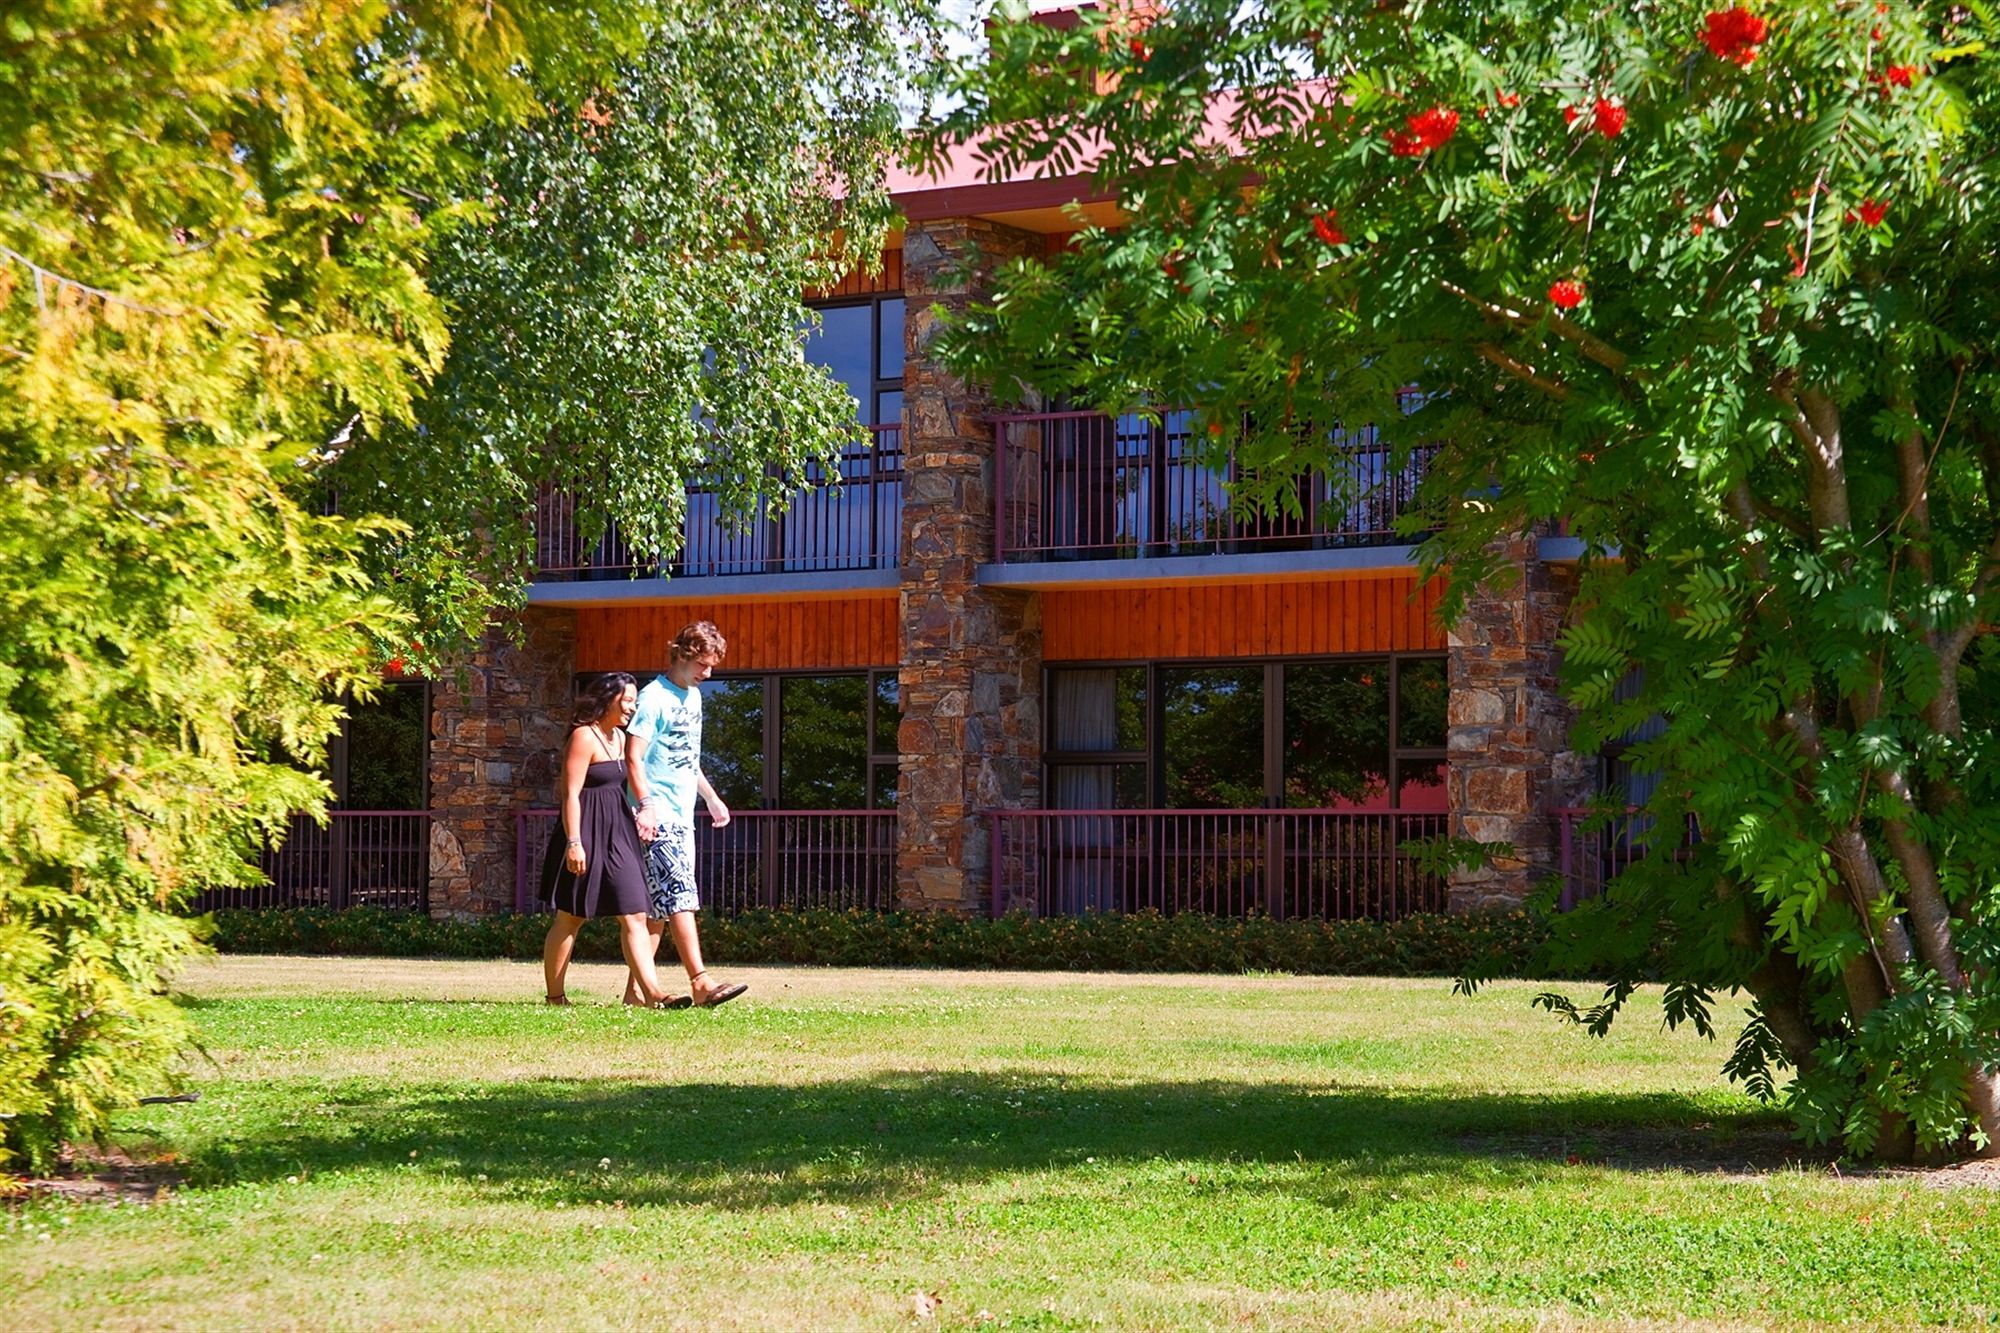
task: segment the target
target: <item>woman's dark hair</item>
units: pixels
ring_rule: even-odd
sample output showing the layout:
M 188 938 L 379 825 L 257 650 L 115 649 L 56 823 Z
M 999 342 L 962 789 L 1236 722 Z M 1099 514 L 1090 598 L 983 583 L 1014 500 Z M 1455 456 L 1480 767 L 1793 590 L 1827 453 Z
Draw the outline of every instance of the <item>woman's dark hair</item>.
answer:
M 596 722 L 627 687 L 637 685 L 633 675 L 623 672 L 607 672 L 594 677 L 580 690 L 572 716 L 572 728 Z

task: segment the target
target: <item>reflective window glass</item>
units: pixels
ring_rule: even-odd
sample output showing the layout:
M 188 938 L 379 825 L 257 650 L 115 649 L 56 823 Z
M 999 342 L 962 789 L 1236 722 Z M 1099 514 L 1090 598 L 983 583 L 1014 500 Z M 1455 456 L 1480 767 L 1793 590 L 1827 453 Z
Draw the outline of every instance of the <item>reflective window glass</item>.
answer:
M 1265 805 L 1263 668 L 1172 668 L 1159 670 L 1165 767 L 1164 792 L 1168 808 L 1255 808 Z
M 883 379 L 899 379 L 904 373 L 904 330 L 905 302 L 902 297 L 879 301 L 879 336 L 877 377 Z
M 755 809 L 763 804 L 764 709 L 762 680 L 754 679 L 712 679 L 701 686 L 703 713 L 702 770 L 724 802 L 734 808 Z
M 1282 738 L 1286 806 L 1296 808 L 1387 809 L 1389 804 L 1389 660 L 1365 660 L 1292 665 L 1285 667 L 1284 718 Z
M 1446 742 L 1446 720 L 1448 693 L 1445 662 L 1440 658 L 1402 660 L 1399 665 L 1398 694 L 1398 746 L 1404 748 L 1442 748 Z
M 867 676 L 857 674 L 825 677 L 788 677 L 780 680 L 779 766 L 780 804 L 787 809 L 858 809 L 866 806 L 868 689 Z

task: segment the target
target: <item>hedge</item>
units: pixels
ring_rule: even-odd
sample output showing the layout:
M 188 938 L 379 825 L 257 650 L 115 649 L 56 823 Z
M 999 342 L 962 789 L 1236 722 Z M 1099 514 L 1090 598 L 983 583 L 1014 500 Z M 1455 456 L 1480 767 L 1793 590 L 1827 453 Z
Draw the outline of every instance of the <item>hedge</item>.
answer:
M 755 910 L 736 916 L 703 916 L 701 931 L 705 954 L 711 962 L 1014 969 L 1224 972 L 1270 971 L 1306 975 L 1447 976 L 1551 976 L 1542 959 L 1551 934 L 1547 919 L 1527 913 L 1471 916 L 1417 915 L 1390 922 L 1246 919 L 1159 914 L 978 918 L 932 913 Z M 539 958 L 548 920 L 546 916 L 505 914 L 473 919 L 443 919 L 365 907 L 352 909 L 220 910 L 211 915 L 210 939 L 222 952 L 453 958 Z M 578 958 L 616 960 L 620 952 L 612 922 L 592 921 L 578 938 Z

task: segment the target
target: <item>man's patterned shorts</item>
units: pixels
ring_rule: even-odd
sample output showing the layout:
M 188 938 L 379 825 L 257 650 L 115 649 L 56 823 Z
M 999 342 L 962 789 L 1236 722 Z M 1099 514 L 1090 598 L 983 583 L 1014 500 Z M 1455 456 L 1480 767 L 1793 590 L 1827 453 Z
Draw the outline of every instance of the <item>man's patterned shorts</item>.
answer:
M 699 894 L 695 879 L 695 845 L 693 825 L 676 827 L 669 825 L 662 828 L 658 838 L 646 844 L 645 869 L 650 901 L 650 915 L 655 918 L 667 918 L 677 913 L 700 910 Z

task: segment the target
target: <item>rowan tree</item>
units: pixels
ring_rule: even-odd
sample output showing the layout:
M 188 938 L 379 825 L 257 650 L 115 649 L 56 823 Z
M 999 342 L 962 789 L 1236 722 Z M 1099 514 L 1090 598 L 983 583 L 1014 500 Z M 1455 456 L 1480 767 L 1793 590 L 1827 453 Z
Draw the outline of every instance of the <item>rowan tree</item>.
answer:
M 1381 422 L 1397 446 L 1440 445 L 1411 528 L 1451 587 L 1447 616 L 1495 567 L 1496 538 L 1560 526 L 1586 547 L 1563 667 L 1581 749 L 1637 734 L 1628 756 L 1649 778 L 1650 855 L 1560 928 L 1568 951 L 1614 978 L 1603 1004 L 1569 1014 L 1603 1029 L 1650 968 L 1664 967 L 1670 1019 L 1707 1027 L 1717 991 L 1747 991 L 1753 1016 L 1726 1067 L 1789 1106 L 1804 1134 L 1860 1153 L 1993 1148 L 2000 1135 L 1993 966 L 2000 960 L 2000 661 L 1984 633 L 2000 603 L 2000 280 L 1992 177 L 2000 87 L 1983 7 L 1819 0 L 1780 4 L 1275 0 L 1246 12 L 1220 0 L 1185 0 L 1156 15 L 1099 14 L 1062 29 L 1004 7 L 986 60 L 961 68 L 931 150 L 975 143 L 997 173 L 1095 171 L 1124 214 L 1049 263 L 1015 263 L 959 328 L 951 351 L 960 367 L 1007 387 L 1120 410 L 1193 403 L 1242 470 L 1244 503 L 1285 504 L 1300 471 L 1337 478 L 1342 423 Z

